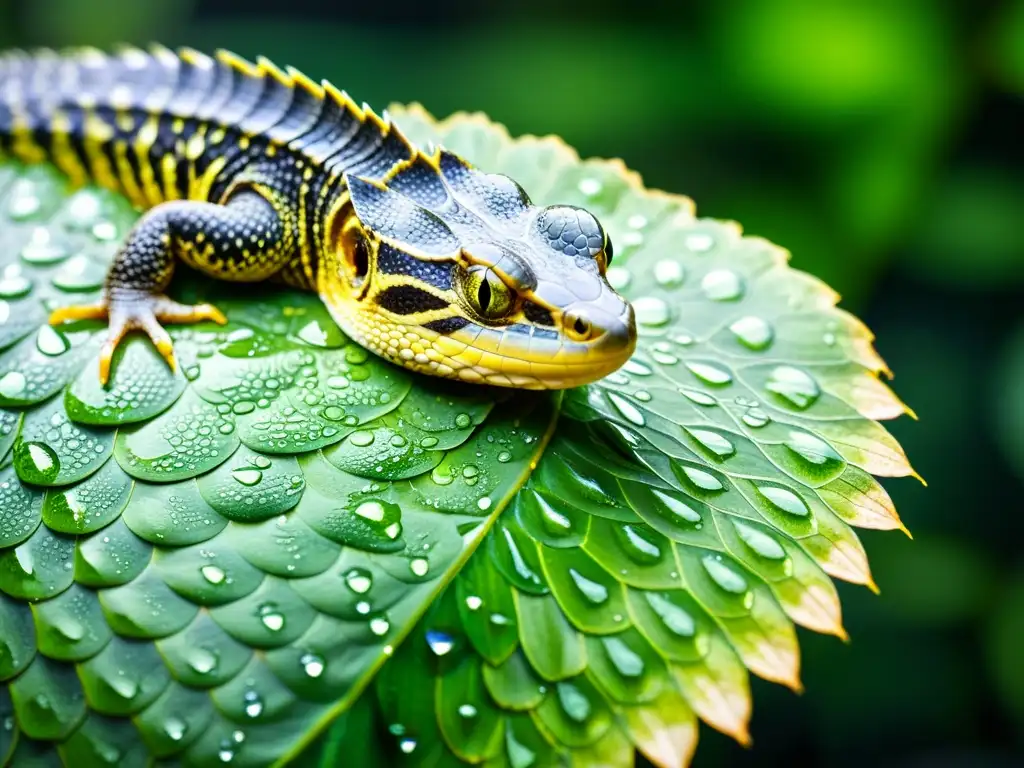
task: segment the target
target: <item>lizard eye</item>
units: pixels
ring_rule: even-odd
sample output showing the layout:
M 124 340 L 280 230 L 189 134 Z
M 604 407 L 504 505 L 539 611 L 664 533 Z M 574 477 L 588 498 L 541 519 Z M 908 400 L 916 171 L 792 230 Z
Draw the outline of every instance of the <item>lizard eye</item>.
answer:
M 486 319 L 497 319 L 507 314 L 512 305 L 513 292 L 492 270 L 484 267 L 475 267 L 468 271 L 462 285 L 462 291 L 465 299 L 475 313 Z
M 353 286 L 358 287 L 362 285 L 370 270 L 372 244 L 359 225 L 354 222 L 344 228 L 341 240 L 341 247 L 345 269 Z

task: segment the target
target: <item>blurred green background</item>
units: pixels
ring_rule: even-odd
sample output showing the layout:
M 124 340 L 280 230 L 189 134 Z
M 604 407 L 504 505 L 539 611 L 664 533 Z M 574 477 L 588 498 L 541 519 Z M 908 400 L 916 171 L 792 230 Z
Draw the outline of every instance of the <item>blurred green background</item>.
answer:
M 770 684 L 755 683 L 754 750 L 747 751 L 704 728 L 696 766 L 1024 766 L 1024 234 L 1024 0 L 766 0 L 682 2 L 661 10 L 603 0 L 528 0 L 516 4 L 455 0 L 330 3 L 320 0 L 0 0 L 0 46 L 163 42 L 267 57 L 328 79 L 379 109 L 394 101 L 420 101 L 438 117 L 460 109 L 483 110 L 516 133 L 558 133 L 587 156 L 621 157 L 652 186 L 693 196 L 702 215 L 733 220 L 793 251 L 792 265 L 827 280 L 878 335 L 877 348 L 896 371 L 895 390 L 920 416 L 891 425 L 930 488 L 908 480 L 886 484 L 916 540 L 895 533 L 863 535 L 882 595 L 841 587 L 851 644 L 802 632 L 806 693 L 799 697 Z

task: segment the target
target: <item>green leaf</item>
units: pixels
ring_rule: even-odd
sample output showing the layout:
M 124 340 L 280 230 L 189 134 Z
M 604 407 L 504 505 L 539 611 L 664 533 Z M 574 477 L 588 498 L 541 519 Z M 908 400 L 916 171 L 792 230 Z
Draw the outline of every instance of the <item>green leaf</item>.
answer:
M 489 171 L 515 174 L 543 152 L 557 157 L 528 190 L 538 203 L 567 202 L 594 208 L 609 227 L 618 254 L 608 276 L 634 303 L 640 326 L 639 349 L 622 370 L 593 385 L 567 393 L 557 434 L 529 481 L 449 590 L 458 621 L 437 627 L 434 613 L 423 620 L 421 640 L 411 637 L 390 664 L 408 674 L 417 665 L 416 686 L 434 684 L 434 715 L 378 690 L 380 718 L 402 736 L 391 759 L 412 765 L 481 758 L 471 729 L 461 741 L 451 726 L 450 675 L 471 676 L 479 666 L 487 697 L 487 733 L 496 707 L 505 725 L 502 754 L 485 758 L 521 766 L 569 760 L 578 765 L 627 765 L 635 748 L 657 765 L 685 765 L 697 744 L 697 718 L 745 743 L 751 709 L 749 673 L 801 690 L 795 624 L 845 638 L 833 577 L 873 586 L 865 554 L 852 526 L 902 530 L 891 501 L 874 477 L 914 475 L 899 445 L 877 424 L 906 410 L 877 376 L 888 371 L 871 346 L 872 336 L 856 319 L 834 307 L 836 296 L 816 280 L 787 268 L 785 253 L 761 240 L 743 237 L 735 225 L 695 218 L 689 200 L 644 190 L 618 163 L 580 160 L 551 139 L 512 139 L 478 116 L 458 116 L 437 125 L 420 109 L 393 112 L 416 136 L 464 153 Z M 523 716 L 550 755 L 520 732 Z
M 534 466 L 552 431 L 559 395 L 454 386 L 412 375 L 367 353 L 342 335 L 317 297 L 268 287 L 244 294 L 183 274 L 175 290 L 214 301 L 227 312 L 229 325 L 172 328 L 181 367 L 173 374 L 145 338 L 133 336 L 117 351 L 111 384 L 99 386 L 97 356 L 104 324 L 83 322 L 55 331 L 44 324 L 48 308 L 97 296 L 109 258 L 137 215 L 121 198 L 90 187 L 70 195 L 49 165 L 0 165 L 0 518 L 0 715 L 0 755 L 31 749 L 41 753 L 24 759 L 106 761 L 165 758 L 191 764 L 267 765 L 294 750 L 348 707 L 477 545 Z M 464 685 L 485 697 L 479 665 Z M 476 743 L 490 746 L 502 732 L 477 730 Z
M 13 717 L 10 734 L 0 727 L 0 757 L 42 764 L 164 759 L 186 765 L 353 764 L 627 765 L 637 749 L 658 765 L 686 764 L 695 750 L 699 720 L 746 743 L 751 709 L 749 673 L 800 689 L 796 625 L 845 638 L 834 578 L 874 586 L 855 528 L 903 529 L 879 478 L 914 475 L 898 443 L 878 424 L 907 410 L 878 377 L 887 371 L 862 323 L 835 307 L 836 296 L 818 281 L 788 268 L 785 252 L 726 223 L 696 217 L 688 199 L 647 190 L 619 162 L 583 161 L 553 137 L 514 139 L 479 115 L 437 122 L 417 107 L 392 111 L 414 140 L 445 145 L 486 170 L 514 175 L 538 203 L 582 204 L 603 219 L 617 247 L 609 278 L 633 302 L 641 328 L 637 353 L 620 371 L 593 385 L 560 395 L 485 389 L 416 376 L 381 361 L 344 337 L 315 295 L 251 286 L 243 294 L 185 273 L 174 289 L 183 300 L 210 300 L 226 311 L 229 324 L 172 329 L 182 370 L 172 375 L 144 339 L 131 339 L 119 352 L 111 385 L 101 389 L 94 379 L 101 324 L 80 323 L 56 333 L 40 329 L 52 306 L 95 296 L 112 253 L 136 216 L 119 197 L 88 188 L 68 196 L 52 168 L 0 163 L 0 504 L 5 511 L 0 527 L 0 718 Z

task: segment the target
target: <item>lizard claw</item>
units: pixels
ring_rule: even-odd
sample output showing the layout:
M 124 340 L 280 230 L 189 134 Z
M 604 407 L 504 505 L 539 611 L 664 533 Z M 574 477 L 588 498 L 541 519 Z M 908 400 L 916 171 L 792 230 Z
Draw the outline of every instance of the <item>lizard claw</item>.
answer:
M 222 313 L 209 303 L 191 306 L 179 303 L 161 295 L 154 295 L 139 291 L 117 291 L 110 294 L 101 301 L 94 304 L 73 306 L 57 309 L 51 314 L 49 321 L 52 326 L 71 320 L 96 319 L 109 318 L 109 333 L 101 349 L 99 359 L 99 373 L 101 384 L 106 385 L 109 380 L 113 356 L 118 346 L 130 330 L 139 329 L 147 334 L 172 371 L 177 369 L 172 339 L 161 323 L 195 323 L 208 320 L 223 325 L 228 321 Z

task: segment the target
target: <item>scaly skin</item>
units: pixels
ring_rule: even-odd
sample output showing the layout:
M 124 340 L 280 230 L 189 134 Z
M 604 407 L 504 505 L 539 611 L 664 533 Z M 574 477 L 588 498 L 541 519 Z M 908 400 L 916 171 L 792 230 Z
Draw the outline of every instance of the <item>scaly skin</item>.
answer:
M 604 279 L 612 247 L 598 220 L 586 211 L 568 206 L 536 207 L 512 179 L 480 172 L 450 152 L 418 150 L 391 124 L 325 82 L 319 86 L 294 70 L 283 72 L 262 58 L 254 65 L 223 51 L 212 58 L 195 51 L 125 49 L 111 56 L 92 50 L 0 56 L 0 152 L 28 162 L 51 160 L 77 185 L 91 180 L 128 196 L 144 212 L 112 263 L 100 303 L 57 309 L 50 322 L 109 318 L 110 333 L 101 353 L 100 376 L 106 384 L 117 343 L 133 328 L 147 333 L 170 365 L 175 365 L 172 341 L 160 323 L 226 321 L 212 305 L 184 306 L 164 296 L 178 260 L 216 278 L 239 282 L 274 280 L 317 291 L 342 330 L 372 352 L 415 371 L 471 382 L 536 389 L 573 387 L 607 375 L 628 359 L 636 343 L 632 310 Z

